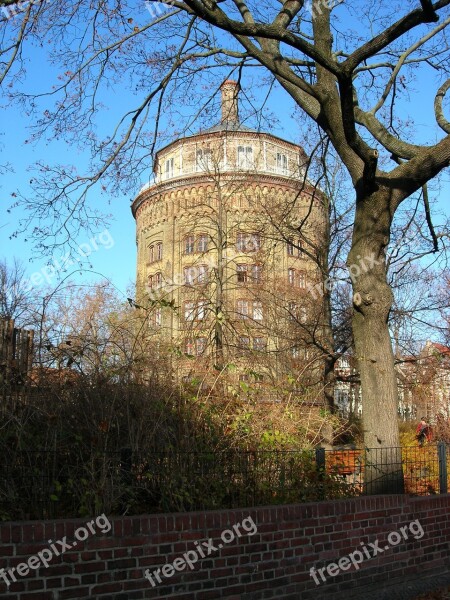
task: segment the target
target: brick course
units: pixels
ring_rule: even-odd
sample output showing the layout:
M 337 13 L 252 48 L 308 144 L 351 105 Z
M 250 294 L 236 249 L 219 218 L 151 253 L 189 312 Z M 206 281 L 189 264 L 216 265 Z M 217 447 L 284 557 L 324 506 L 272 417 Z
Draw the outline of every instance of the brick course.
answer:
M 361 498 L 318 503 L 196 513 L 109 518 L 113 529 L 104 535 L 99 530 L 60 556 L 53 558 L 48 568 L 41 567 L 7 587 L 0 577 L 0 598 L 7 600 L 30 600 L 99 599 L 128 600 L 148 598 L 203 600 L 222 598 L 237 600 L 283 599 L 360 598 L 372 591 L 400 581 L 404 586 L 415 578 L 448 571 L 450 564 L 450 495 L 416 498 L 398 495 Z M 0 523 L 0 566 L 6 570 L 17 565 L 48 546 L 48 539 L 55 541 L 67 535 L 67 542 L 72 544 L 74 531 L 91 519 L 69 519 L 64 521 Z M 408 530 L 409 537 L 378 556 L 363 562 L 358 570 L 352 568 L 333 577 L 327 576 L 326 582 L 317 587 L 310 575 L 310 567 L 322 568 L 376 540 L 385 548 L 388 534 L 408 525 L 418 519 L 426 534 L 417 541 Z M 252 536 L 246 534 L 196 562 L 194 570 L 177 571 L 170 577 L 161 576 L 162 582 L 153 587 L 143 574 L 146 569 L 155 570 L 171 564 L 185 552 L 196 549 L 196 543 L 212 538 L 215 546 L 219 546 L 221 533 L 248 518 L 252 517 L 259 531 Z

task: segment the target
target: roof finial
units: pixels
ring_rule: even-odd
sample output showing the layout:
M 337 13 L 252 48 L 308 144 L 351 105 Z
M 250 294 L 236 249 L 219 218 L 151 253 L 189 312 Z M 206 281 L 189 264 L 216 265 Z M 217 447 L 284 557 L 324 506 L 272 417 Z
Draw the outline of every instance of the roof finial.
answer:
M 221 122 L 224 123 L 235 124 L 239 123 L 238 102 L 238 98 L 240 87 L 238 83 L 232 80 L 227 80 L 221 85 L 222 97 L 222 117 Z

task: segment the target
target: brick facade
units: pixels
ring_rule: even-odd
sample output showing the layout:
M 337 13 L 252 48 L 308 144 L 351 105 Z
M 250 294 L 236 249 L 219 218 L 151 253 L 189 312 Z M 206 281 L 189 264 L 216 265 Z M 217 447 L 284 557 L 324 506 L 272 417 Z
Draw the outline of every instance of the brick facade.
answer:
M 50 561 L 48 566 L 32 571 L 7 587 L 0 577 L 0 597 L 6 600 L 29 600 L 104 599 L 125 600 L 149 598 L 173 598 L 179 600 L 203 600 L 221 598 L 232 600 L 340 598 L 361 598 L 374 588 L 379 589 L 398 581 L 403 586 L 417 577 L 449 570 L 450 495 L 415 498 L 399 495 L 361 498 L 320 503 L 184 514 L 171 514 L 111 518 L 112 529 L 106 533 L 96 532 Z M 6 570 L 28 561 L 30 557 L 66 536 L 66 543 L 73 546 L 75 530 L 86 525 L 88 519 L 0 524 L 1 558 L 0 567 Z M 388 534 L 418 519 L 424 533 L 420 539 L 410 536 L 375 558 L 362 562 L 358 571 L 352 568 L 334 577 L 327 574 L 326 582 L 317 587 L 310 575 L 310 567 L 321 568 L 377 540 L 384 550 Z M 216 549 L 195 564 L 193 570 L 186 568 L 167 577 L 153 587 L 143 574 L 147 568 L 151 573 L 198 547 L 199 543 L 210 538 Z M 224 530 L 230 530 L 250 516 L 258 531 L 218 547 Z

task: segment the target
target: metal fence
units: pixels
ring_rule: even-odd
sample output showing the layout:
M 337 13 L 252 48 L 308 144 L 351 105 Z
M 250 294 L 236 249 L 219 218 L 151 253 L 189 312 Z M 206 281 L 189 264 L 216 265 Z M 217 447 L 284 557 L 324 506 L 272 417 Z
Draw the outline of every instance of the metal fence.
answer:
M 8 449 L 3 453 L 0 474 L 0 519 L 6 520 L 79 516 L 91 515 L 100 511 L 109 514 L 131 514 L 216 509 L 314 501 L 376 493 L 405 493 L 419 495 L 448 493 L 449 446 L 440 443 L 422 447 L 375 449 L 322 449 L 298 451 L 155 452 L 143 453 L 125 449 L 120 452 L 101 452 L 93 449 L 88 453 L 78 453 L 70 450 L 50 451 Z
M 442 442 L 421 447 L 417 446 L 398 448 L 377 448 L 329 450 L 316 450 L 316 462 L 328 473 L 333 473 L 341 477 L 359 493 L 372 494 L 383 488 L 392 493 L 406 493 L 416 495 L 422 495 L 448 493 L 449 463 L 448 458 L 450 447 Z M 371 471 L 370 477 L 367 477 L 367 471 Z

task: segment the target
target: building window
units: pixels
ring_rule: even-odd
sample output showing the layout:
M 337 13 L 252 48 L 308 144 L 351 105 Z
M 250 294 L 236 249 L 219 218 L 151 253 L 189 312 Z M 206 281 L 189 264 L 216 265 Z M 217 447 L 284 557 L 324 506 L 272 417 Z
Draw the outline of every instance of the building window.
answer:
M 200 337 L 196 339 L 196 352 L 197 356 L 204 354 L 206 347 L 206 341 L 207 341 L 205 337 Z
M 255 264 L 237 264 L 237 279 L 238 283 L 255 283 L 257 284 L 261 283 L 261 276 L 262 270 L 261 265 Z
M 208 278 L 208 265 L 198 265 L 196 266 L 188 266 L 184 268 L 184 285 L 193 285 L 196 283 L 206 283 Z
M 185 340 L 185 353 L 192 356 L 199 356 L 205 353 L 206 345 L 206 337 L 200 337 L 195 339 L 190 338 Z
M 196 155 L 196 167 L 198 171 L 203 170 L 207 170 L 211 167 L 212 161 L 212 154 L 210 149 L 198 149 Z
M 206 315 L 206 310 L 207 304 L 206 300 L 202 300 L 197 302 L 187 301 L 184 304 L 184 317 L 185 321 L 189 322 L 196 321 L 201 321 L 205 319 Z
M 237 307 L 236 311 L 239 319 L 247 319 L 251 316 L 252 319 L 256 321 L 263 321 L 263 309 L 262 302 L 258 301 L 252 301 L 254 302 L 242 299 L 238 299 L 236 306 Z
M 208 242 L 209 236 L 206 234 L 201 234 L 198 236 L 197 243 L 197 251 L 200 253 L 207 252 L 208 248 Z
M 206 283 L 208 279 L 208 266 L 206 265 L 198 265 L 197 269 L 198 271 L 197 282 L 200 283 Z
M 184 284 L 187 285 L 193 285 L 195 282 L 196 277 L 197 273 L 195 267 L 190 266 L 184 268 Z
M 239 347 L 242 349 L 248 349 L 250 346 L 250 338 L 246 336 L 240 336 L 239 339 Z
M 287 243 L 287 252 L 288 256 L 302 256 L 302 242 L 300 238 L 298 238 L 294 240 L 293 239 L 289 239 Z
M 195 303 L 193 302 L 185 302 L 184 307 L 184 315 L 185 321 L 194 321 L 195 319 Z
M 247 319 L 249 315 L 249 301 L 240 299 L 238 300 L 237 301 L 237 309 L 236 311 L 239 319 Z
M 174 176 L 174 158 L 173 158 L 166 160 L 165 167 L 165 172 L 166 178 L 170 178 Z
M 191 234 L 190 234 L 185 237 L 184 242 L 184 253 L 187 254 L 193 254 L 195 249 L 195 236 Z
M 162 321 L 162 310 L 161 308 L 157 308 L 150 314 L 149 319 L 149 326 L 157 328 L 161 327 Z
M 207 304 L 206 300 L 202 300 L 197 303 L 197 312 L 196 316 L 198 321 L 204 320 L 206 317 L 206 312 Z
M 152 244 L 149 249 L 149 259 L 150 263 L 151 263 L 162 260 L 163 254 L 163 244 L 160 242 L 156 244 Z
M 159 272 L 157 273 L 149 276 L 148 282 L 149 284 L 149 288 L 153 290 L 153 289 L 157 289 L 161 287 L 162 285 L 162 274 L 163 273 Z
M 262 321 L 263 319 L 263 309 L 262 302 L 258 301 L 253 301 L 253 308 L 252 306 L 253 312 L 252 311 L 253 316 L 253 320 L 258 321 Z
M 185 354 L 193 356 L 195 352 L 195 347 L 194 340 L 192 339 L 186 339 L 185 342 Z
M 238 232 L 236 242 L 236 251 L 244 253 L 259 251 L 261 247 L 261 239 L 259 234 L 254 232 L 252 233 L 242 232 Z
M 253 349 L 257 351 L 265 351 L 267 346 L 267 342 L 266 338 L 262 337 L 256 337 L 254 338 L 253 339 Z
M 253 167 L 253 146 L 238 146 L 238 167 L 244 169 Z
M 286 155 L 281 153 L 277 153 L 277 170 L 278 172 L 283 174 L 287 174 L 288 170 L 288 159 Z
M 291 286 L 300 287 L 298 288 L 305 289 L 306 287 L 306 273 L 303 271 L 299 271 L 290 267 L 288 270 L 288 281 Z
M 289 320 L 296 321 L 297 317 L 298 307 L 297 303 L 293 302 L 289 302 L 288 307 Z

